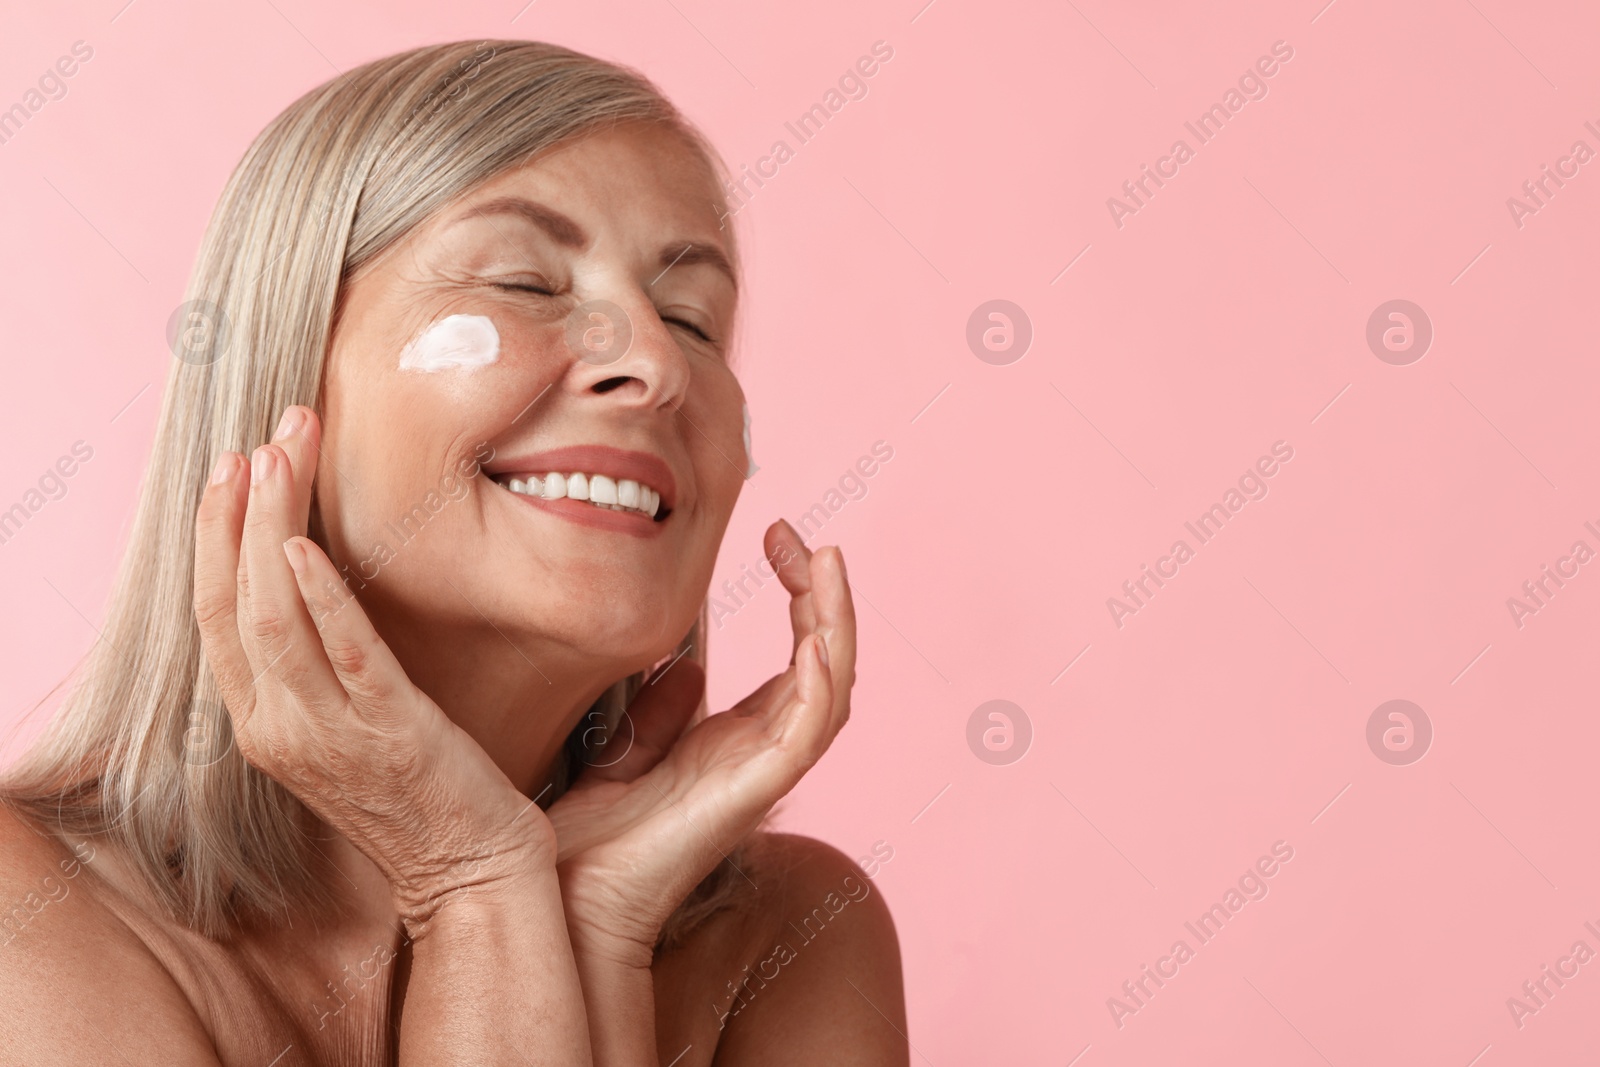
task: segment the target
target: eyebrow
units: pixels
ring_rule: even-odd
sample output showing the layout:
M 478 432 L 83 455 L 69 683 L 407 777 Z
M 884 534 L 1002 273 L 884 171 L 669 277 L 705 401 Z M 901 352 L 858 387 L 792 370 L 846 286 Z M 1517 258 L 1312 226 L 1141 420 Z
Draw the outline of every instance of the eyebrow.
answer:
M 504 196 L 475 206 L 459 218 L 457 222 L 469 219 L 499 214 L 509 214 L 521 217 L 531 222 L 561 245 L 579 249 L 585 248 L 590 242 L 590 236 L 578 224 L 563 214 L 538 203 L 520 197 Z
M 520 217 L 532 223 L 560 245 L 580 250 L 588 247 L 592 238 L 581 226 L 569 217 L 542 204 L 518 196 L 502 196 L 475 206 L 458 218 L 456 222 L 487 216 L 507 214 Z M 658 281 L 669 270 L 678 265 L 710 265 L 724 274 L 737 292 L 739 287 L 736 273 L 727 255 L 716 245 L 677 239 L 663 246 L 657 257 L 657 261 L 662 270 L 651 283 Z
M 700 244 L 685 240 L 679 240 L 664 246 L 658 256 L 658 261 L 663 270 L 650 282 L 651 286 L 675 266 L 703 264 L 709 265 L 725 274 L 736 293 L 739 287 L 737 277 L 731 263 L 725 253 L 714 245 Z

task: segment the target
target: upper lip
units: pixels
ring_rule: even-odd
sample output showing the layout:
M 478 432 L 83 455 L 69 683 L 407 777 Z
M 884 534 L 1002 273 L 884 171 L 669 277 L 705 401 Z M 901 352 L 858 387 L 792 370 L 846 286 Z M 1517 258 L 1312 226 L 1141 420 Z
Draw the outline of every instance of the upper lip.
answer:
M 491 476 L 582 472 L 586 474 L 602 474 L 615 480 L 628 479 L 646 485 L 660 494 L 663 512 L 673 508 L 676 501 L 676 482 L 670 466 L 656 455 L 602 445 L 574 445 L 536 453 L 498 457 L 483 469 Z

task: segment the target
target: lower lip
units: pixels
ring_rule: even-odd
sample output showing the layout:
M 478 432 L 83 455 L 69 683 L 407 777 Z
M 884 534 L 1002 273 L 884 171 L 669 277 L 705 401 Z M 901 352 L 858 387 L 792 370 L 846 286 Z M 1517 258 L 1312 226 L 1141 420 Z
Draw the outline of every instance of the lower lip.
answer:
M 551 512 L 576 523 L 594 528 L 624 533 L 643 538 L 660 536 L 666 522 L 657 522 L 638 513 L 617 511 L 564 497 L 555 499 L 529 496 L 506 489 L 509 495 L 530 506 Z

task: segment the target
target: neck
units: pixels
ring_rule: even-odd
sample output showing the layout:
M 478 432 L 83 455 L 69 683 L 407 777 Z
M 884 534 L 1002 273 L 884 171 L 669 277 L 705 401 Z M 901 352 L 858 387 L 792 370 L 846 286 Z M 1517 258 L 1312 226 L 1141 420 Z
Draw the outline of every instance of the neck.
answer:
M 485 622 L 481 630 L 449 627 L 450 636 L 392 631 L 374 618 L 374 623 L 410 678 L 459 728 L 481 746 L 520 793 L 545 805 L 563 756 L 564 743 L 583 715 L 609 686 L 635 668 L 625 663 L 599 664 L 593 656 L 580 657 L 568 646 L 511 639 Z M 389 889 L 377 867 L 339 833 L 322 825 L 316 835 L 324 841 L 322 852 L 334 868 L 333 882 L 355 907 L 354 922 L 356 930 L 386 929 L 401 944 Z
M 452 722 L 479 744 L 518 790 L 531 799 L 538 799 L 557 774 L 566 740 L 579 721 L 606 689 L 638 667 L 623 663 L 597 661 L 593 655 L 580 655 L 569 646 L 506 635 L 486 622 L 478 629 L 451 628 L 448 638 L 437 633 L 393 636 L 389 642 L 412 682 L 441 708 Z

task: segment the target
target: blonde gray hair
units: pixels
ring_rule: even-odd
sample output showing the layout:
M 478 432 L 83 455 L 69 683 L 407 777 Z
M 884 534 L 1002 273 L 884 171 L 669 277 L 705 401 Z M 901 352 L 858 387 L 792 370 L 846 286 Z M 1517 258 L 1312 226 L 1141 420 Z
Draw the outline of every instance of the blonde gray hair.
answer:
M 558 144 L 622 122 L 668 125 L 696 147 L 719 183 L 728 175 L 720 156 L 649 80 L 629 69 L 546 43 L 500 40 L 424 47 L 365 64 L 307 93 L 271 122 L 252 143 L 222 192 L 204 238 L 179 317 L 183 322 L 130 542 L 115 583 L 104 628 L 61 708 L 35 744 L 0 776 L 0 802 L 52 833 L 107 837 L 122 846 L 153 895 L 173 915 L 209 937 L 225 937 L 239 920 L 327 906 L 332 899 L 317 878 L 307 810 L 283 787 L 245 762 L 231 743 L 220 694 L 203 656 L 193 609 L 194 517 L 211 467 L 225 449 L 246 452 L 268 439 L 278 416 L 291 404 L 318 406 L 326 355 L 347 281 L 445 204 Z M 675 943 L 704 917 L 735 899 L 732 857 L 710 873 L 669 921 L 658 948 Z M 568 738 L 561 779 L 540 803 L 547 807 L 581 766 L 579 734 L 600 719 L 611 729 L 645 677 L 642 672 L 615 682 Z M 705 666 L 706 611 L 677 648 Z M 326 548 L 314 503 L 309 534 Z

